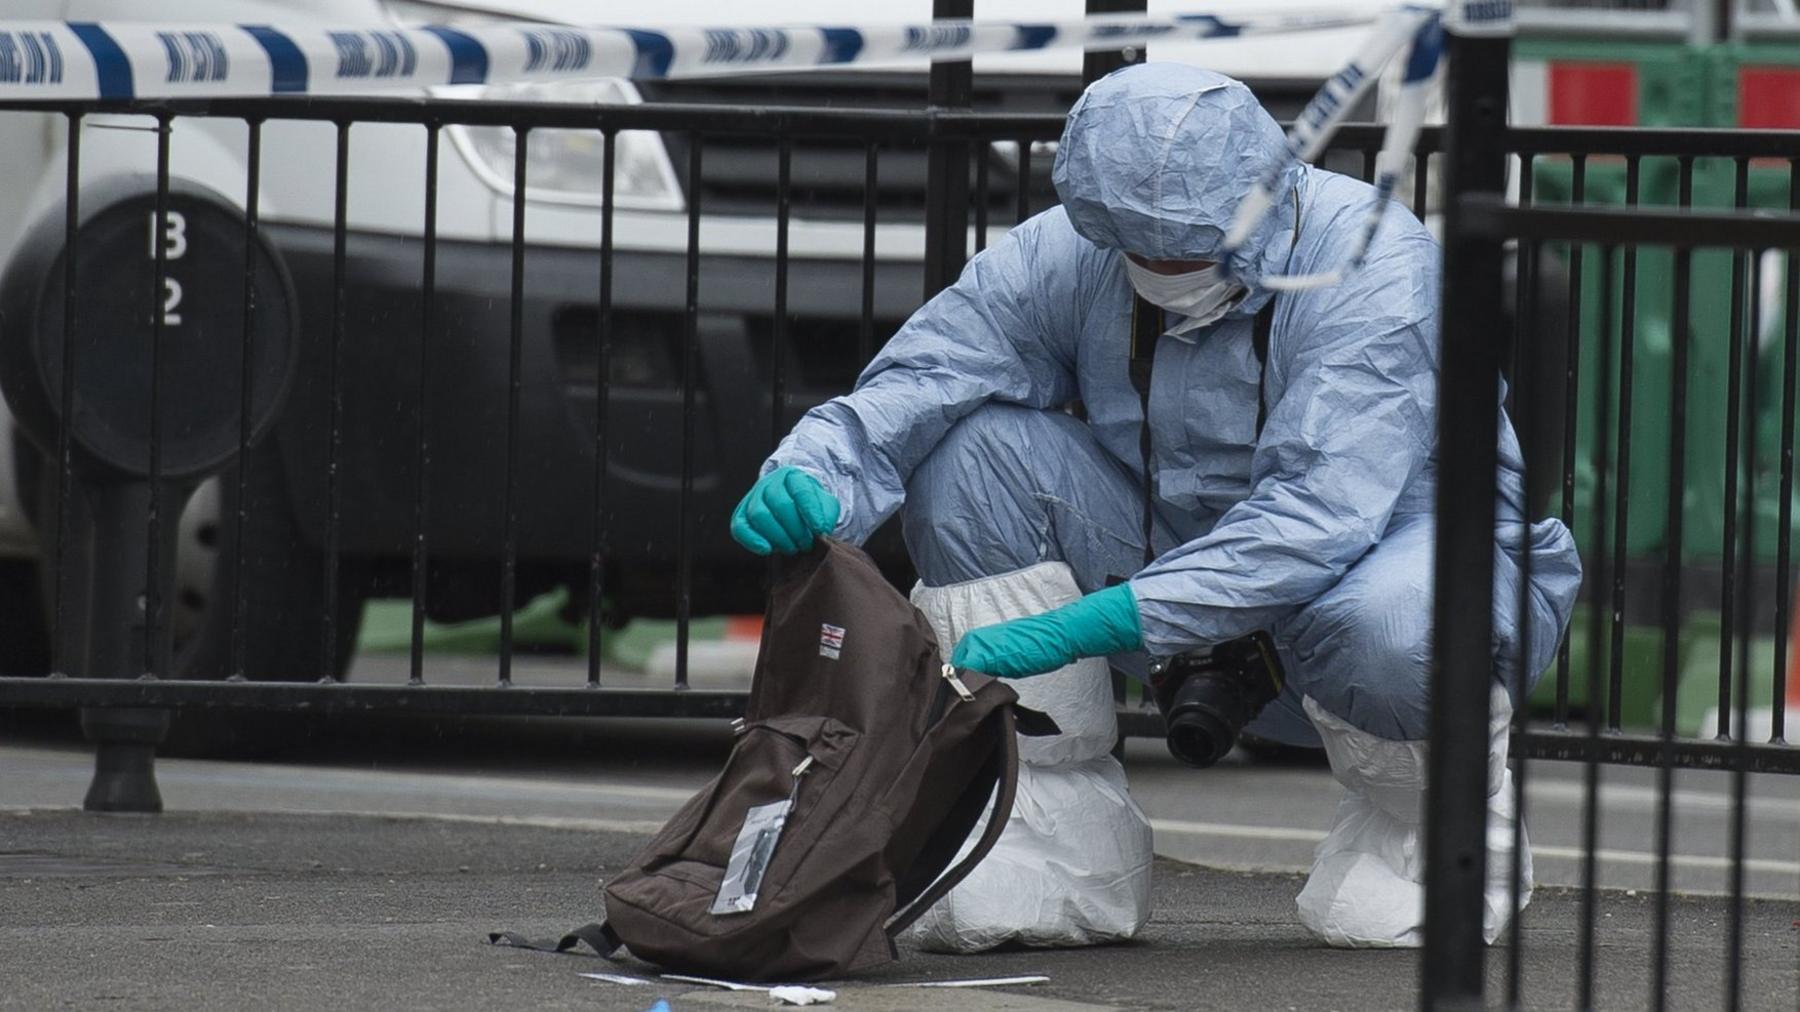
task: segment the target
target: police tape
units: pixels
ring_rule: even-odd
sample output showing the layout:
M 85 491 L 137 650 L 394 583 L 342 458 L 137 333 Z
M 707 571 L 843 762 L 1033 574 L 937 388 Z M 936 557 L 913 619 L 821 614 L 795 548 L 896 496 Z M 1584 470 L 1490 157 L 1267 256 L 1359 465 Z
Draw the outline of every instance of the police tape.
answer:
M 1239 206 L 1226 238 L 1222 260 L 1228 272 L 1233 269 L 1235 254 L 1269 211 L 1280 188 L 1280 181 L 1294 164 L 1316 158 L 1341 123 L 1383 70 L 1403 49 L 1407 52 L 1396 102 L 1377 158 L 1374 184 L 1377 193 L 1351 257 L 1336 269 L 1316 274 L 1262 277 L 1259 283 L 1270 289 L 1293 290 L 1333 285 L 1362 265 L 1394 190 L 1410 158 L 1426 114 L 1428 89 L 1440 63 L 1443 46 L 1443 18 L 1436 8 L 1410 6 L 1386 15 L 1344 68 L 1327 80 L 1290 127 L 1283 155 Z
M 1452 0 L 1447 12 L 1431 0 L 1420 0 L 1395 8 L 1298 10 L 1233 17 L 1199 13 L 1162 16 L 1097 15 L 1078 20 L 1022 23 L 961 20 L 854 27 L 742 27 L 653 29 L 530 24 L 336 29 L 263 25 L 0 21 L 0 99 L 58 100 L 366 94 L 383 90 L 624 78 L 653 79 L 935 59 L 960 59 L 982 54 L 1067 48 L 1100 49 L 1375 25 L 1349 62 L 1323 84 L 1290 128 L 1282 157 L 1238 208 L 1225 242 L 1224 266 L 1231 271 L 1235 254 L 1270 210 L 1283 177 L 1296 163 L 1314 160 L 1389 62 L 1405 51 L 1400 88 L 1376 163 L 1376 195 L 1351 258 L 1334 270 L 1311 275 L 1264 277 L 1267 288 L 1298 289 L 1333 284 L 1362 264 L 1422 127 L 1430 85 L 1440 64 L 1446 19 L 1457 34 L 1491 35 L 1511 32 L 1512 0 Z
M 363 94 L 380 90 L 577 80 L 610 77 L 652 79 L 891 62 L 912 59 L 953 59 L 993 53 L 1070 48 L 1087 50 L 1349 27 L 1372 23 L 1381 11 L 1338 8 L 1231 16 L 1198 13 L 1166 16 L 1099 15 L 1077 20 L 1033 22 L 937 21 L 926 23 L 857 26 L 674 28 L 583 27 L 534 23 L 331 28 L 300 25 L 37 21 L 0 21 L 0 99 L 105 100 Z

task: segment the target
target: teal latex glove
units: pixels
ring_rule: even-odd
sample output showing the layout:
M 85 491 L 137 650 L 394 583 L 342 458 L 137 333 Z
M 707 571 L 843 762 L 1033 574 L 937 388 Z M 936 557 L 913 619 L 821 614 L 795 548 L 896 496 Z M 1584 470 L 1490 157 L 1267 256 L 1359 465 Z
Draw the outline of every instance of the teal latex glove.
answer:
M 840 503 L 811 474 L 791 466 L 784 466 L 772 471 L 758 480 L 734 510 L 730 525 L 732 536 L 740 545 L 759 555 L 779 554 L 790 555 L 811 549 L 817 536 L 828 534 L 836 527 L 841 511 Z
M 952 665 L 1004 678 L 1026 677 L 1056 670 L 1078 659 L 1141 648 L 1143 640 L 1136 600 L 1128 584 L 1122 584 L 1086 596 L 1069 604 L 1038 615 L 979 628 L 964 635 L 953 653 Z

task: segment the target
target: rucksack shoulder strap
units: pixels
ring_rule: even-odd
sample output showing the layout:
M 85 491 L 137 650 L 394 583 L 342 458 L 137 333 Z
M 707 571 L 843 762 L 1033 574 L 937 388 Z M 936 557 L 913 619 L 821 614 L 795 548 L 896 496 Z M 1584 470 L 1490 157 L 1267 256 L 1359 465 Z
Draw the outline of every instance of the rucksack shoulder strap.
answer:
M 1014 805 L 1018 775 L 1017 728 L 1012 705 L 999 707 L 996 712 L 1001 720 L 999 754 L 1001 768 L 993 803 L 984 831 L 964 860 L 948 869 L 901 911 L 896 912 L 886 926 L 885 931 L 890 940 L 895 938 L 965 879 L 988 854 L 998 841 L 1008 822 Z
M 534 941 L 518 933 L 509 931 L 497 931 L 489 933 L 488 940 L 490 944 L 559 953 L 572 951 L 584 943 L 597 954 L 612 960 L 623 943 L 610 926 L 603 920 L 575 928 L 555 941 Z

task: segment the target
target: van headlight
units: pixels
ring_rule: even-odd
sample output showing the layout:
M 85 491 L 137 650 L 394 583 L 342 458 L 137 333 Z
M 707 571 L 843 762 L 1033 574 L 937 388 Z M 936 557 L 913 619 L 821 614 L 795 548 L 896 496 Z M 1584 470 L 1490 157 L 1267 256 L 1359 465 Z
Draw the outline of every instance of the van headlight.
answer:
M 598 129 L 533 128 L 527 134 L 527 200 L 599 207 L 603 202 L 604 138 Z M 652 210 L 681 211 L 684 207 L 681 188 L 661 138 L 656 131 L 622 130 L 616 134 L 614 158 L 614 206 Z M 434 94 L 511 102 L 545 102 L 582 105 L 635 104 L 642 99 L 628 80 L 599 79 L 591 81 L 520 84 L 434 89 Z M 517 133 L 510 127 L 454 125 L 447 128 L 452 141 L 482 181 L 503 195 L 511 196 Z

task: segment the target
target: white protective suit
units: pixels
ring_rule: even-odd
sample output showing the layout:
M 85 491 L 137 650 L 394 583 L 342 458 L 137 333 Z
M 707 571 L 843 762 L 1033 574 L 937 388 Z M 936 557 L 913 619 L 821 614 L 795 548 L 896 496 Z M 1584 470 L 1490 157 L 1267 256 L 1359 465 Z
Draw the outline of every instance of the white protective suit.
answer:
M 1148 653 L 1164 656 L 1268 630 L 1287 673 L 1286 689 L 1248 728 L 1273 741 L 1316 746 L 1336 733 L 1326 716 L 1367 739 L 1416 750 L 1428 724 L 1441 253 L 1426 229 L 1401 206 L 1388 209 L 1361 265 L 1337 284 L 1278 296 L 1265 358 L 1252 352 L 1252 319 L 1275 295 L 1263 279 L 1346 268 L 1377 194 L 1363 182 L 1300 164 L 1276 172 L 1273 207 L 1232 260 L 1230 274 L 1247 292 L 1218 320 L 1182 333 L 1179 319 L 1157 344 L 1149 402 L 1152 474 L 1141 473 L 1139 435 L 1146 416 L 1127 371 L 1133 293 L 1123 257 L 1217 261 L 1238 203 L 1284 158 L 1284 134 L 1240 82 L 1193 67 L 1147 63 L 1096 81 L 1072 109 L 1052 174 L 1063 203 L 1016 226 L 906 323 L 862 374 L 854 391 L 809 411 L 764 467 L 796 466 L 817 478 L 842 507 L 835 534 L 858 543 L 899 509 L 909 550 L 928 589 L 1013 573 L 1047 561 L 1065 563 L 1084 594 L 1128 579 Z M 1510 685 L 1523 656 L 1528 683 L 1548 665 L 1572 610 L 1582 571 L 1571 533 L 1555 518 L 1525 526 L 1521 451 L 1509 421 L 1501 417 L 1495 550 L 1495 671 Z M 1411 908 L 1393 878 L 1333 874 L 1324 857 L 1361 848 L 1366 838 L 1340 818 L 1308 891 L 1332 910 Z M 1385 914 L 1363 928 L 1340 916 L 1327 939 L 1350 944 L 1409 944 Z M 1146 479 L 1152 487 L 1154 563 L 1143 566 L 1142 522 Z M 1377 785 L 1338 761 L 1333 766 L 1355 799 Z M 1530 612 L 1530 642 L 1518 643 L 1520 601 Z M 1143 671 L 1141 653 L 1111 658 L 1125 671 Z M 1531 585 L 1520 595 L 1523 552 L 1531 552 Z

